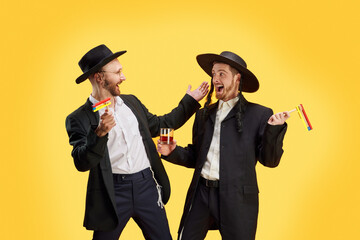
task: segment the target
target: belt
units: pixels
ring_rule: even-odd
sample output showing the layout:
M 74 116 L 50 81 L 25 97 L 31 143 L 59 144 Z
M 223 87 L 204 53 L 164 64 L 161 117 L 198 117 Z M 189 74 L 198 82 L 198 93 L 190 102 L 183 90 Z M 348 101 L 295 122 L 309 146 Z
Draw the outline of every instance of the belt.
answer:
M 200 182 L 206 186 L 207 187 L 214 188 L 218 188 L 219 186 L 219 180 L 209 180 L 202 177 L 200 177 Z
M 133 180 L 137 180 L 149 177 L 152 175 L 150 168 L 147 168 L 139 172 L 131 174 L 113 174 L 113 178 L 114 182 L 119 182 Z

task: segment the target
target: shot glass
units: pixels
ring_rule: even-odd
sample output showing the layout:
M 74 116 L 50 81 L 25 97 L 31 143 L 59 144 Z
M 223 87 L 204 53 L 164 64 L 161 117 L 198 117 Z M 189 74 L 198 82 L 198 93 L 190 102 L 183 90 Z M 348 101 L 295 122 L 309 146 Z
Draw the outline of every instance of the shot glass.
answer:
M 171 144 L 173 142 L 174 130 L 175 129 L 169 128 L 161 128 L 160 131 L 160 143 L 163 144 Z

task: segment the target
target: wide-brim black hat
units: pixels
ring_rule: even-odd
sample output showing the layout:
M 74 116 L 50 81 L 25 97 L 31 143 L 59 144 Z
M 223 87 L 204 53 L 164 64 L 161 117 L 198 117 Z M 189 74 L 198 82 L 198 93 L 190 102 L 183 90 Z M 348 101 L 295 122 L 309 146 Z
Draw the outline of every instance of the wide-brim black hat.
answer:
M 121 51 L 114 53 L 107 47 L 103 44 L 92 49 L 85 54 L 78 63 L 80 67 L 83 72 L 83 74 L 76 79 L 76 83 L 78 84 L 82 82 L 88 78 L 91 74 L 95 73 L 100 70 L 103 66 L 110 62 L 114 59 L 127 52 L 125 51 Z
M 228 64 L 239 71 L 241 75 L 242 85 L 242 91 L 247 92 L 256 92 L 259 88 L 259 83 L 256 77 L 252 72 L 247 69 L 247 65 L 245 61 L 241 57 L 234 53 L 227 51 L 223 51 L 220 55 L 214 54 L 201 54 L 196 57 L 198 63 L 201 67 L 208 75 L 212 77 L 212 70 L 214 62 L 219 62 Z

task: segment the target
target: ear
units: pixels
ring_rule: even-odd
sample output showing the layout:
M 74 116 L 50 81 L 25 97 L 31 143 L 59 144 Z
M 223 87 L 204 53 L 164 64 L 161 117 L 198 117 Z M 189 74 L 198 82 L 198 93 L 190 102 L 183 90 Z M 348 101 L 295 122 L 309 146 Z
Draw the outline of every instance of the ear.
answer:
M 239 82 L 239 84 L 241 79 L 241 75 L 242 74 L 238 73 L 234 76 L 236 77 L 236 82 Z
M 97 83 L 100 84 L 103 80 L 100 73 L 98 72 L 96 73 L 94 73 L 94 78 Z

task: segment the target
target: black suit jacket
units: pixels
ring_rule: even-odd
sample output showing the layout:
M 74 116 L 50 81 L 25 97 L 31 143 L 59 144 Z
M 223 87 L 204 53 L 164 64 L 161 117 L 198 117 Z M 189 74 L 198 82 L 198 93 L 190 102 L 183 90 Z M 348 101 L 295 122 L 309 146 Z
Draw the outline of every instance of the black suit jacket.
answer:
M 215 226 L 214 228 L 221 228 L 222 239 L 236 239 L 247 240 L 254 239 L 256 231 L 258 211 L 258 188 L 255 168 L 257 161 L 268 167 L 275 167 L 278 165 L 283 152 L 282 147 L 283 140 L 287 127 L 286 123 L 280 126 L 272 126 L 267 123 L 269 117 L 273 114 L 272 110 L 257 104 L 246 102 L 246 109 L 243 118 L 243 131 L 240 135 L 236 129 L 236 125 L 235 108 L 233 108 L 221 123 L 220 148 L 220 164 L 219 173 L 220 179 L 219 186 L 220 216 L 221 226 Z M 162 157 L 170 162 L 191 168 L 195 168 L 194 175 L 187 194 L 184 210 L 179 229 L 179 233 L 181 232 L 191 207 L 199 182 L 201 171 L 205 163 L 210 146 L 213 134 L 217 107 L 218 103 L 209 106 L 209 117 L 205 120 L 202 109 L 197 112 L 193 128 L 193 142 L 185 148 L 177 146 L 173 152 L 167 157 Z
M 118 223 L 118 219 L 116 211 L 115 197 L 113 184 L 112 171 L 107 146 L 108 135 L 99 138 L 94 131 L 97 127 L 99 123 L 99 114 L 92 111 L 92 104 L 88 99 L 87 102 L 72 113 L 66 119 L 66 127 L 69 137 L 69 142 L 73 146 L 72 155 L 76 168 L 80 171 L 89 171 L 89 176 L 88 181 L 84 225 L 87 229 L 105 231 L 114 229 Z M 146 152 L 156 179 L 162 187 L 162 199 L 165 205 L 170 197 L 170 185 L 169 180 L 158 154 L 152 138 L 159 135 L 160 128 L 167 127 L 176 129 L 183 125 L 196 111 L 200 106 L 198 102 L 190 96 L 186 94 L 177 107 L 168 114 L 161 116 L 152 115 L 143 104 L 134 95 L 120 95 L 124 102 L 132 111 L 138 120 L 140 133 L 142 137 Z

